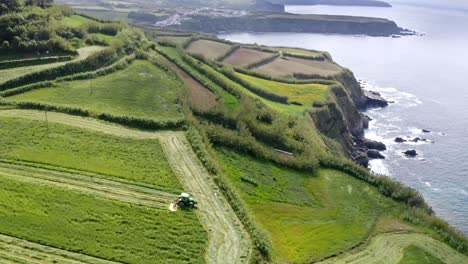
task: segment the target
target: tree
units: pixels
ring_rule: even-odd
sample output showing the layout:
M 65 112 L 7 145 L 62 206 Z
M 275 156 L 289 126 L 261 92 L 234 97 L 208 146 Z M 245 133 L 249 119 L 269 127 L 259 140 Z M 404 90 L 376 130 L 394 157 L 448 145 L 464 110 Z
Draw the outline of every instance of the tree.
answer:
M 20 4 L 19 0 L 2 0 L 0 4 L 0 15 L 2 15 L 11 12 L 15 12 L 19 10 L 20 8 Z
M 2 50 L 6 50 L 10 48 L 10 46 L 9 42 L 5 40 L 2 44 L 1 47 Z
M 25 3 L 25 5 L 29 6 L 33 6 L 34 5 L 38 6 L 42 8 L 46 8 L 51 6 L 53 4 L 54 0 L 26 0 Z

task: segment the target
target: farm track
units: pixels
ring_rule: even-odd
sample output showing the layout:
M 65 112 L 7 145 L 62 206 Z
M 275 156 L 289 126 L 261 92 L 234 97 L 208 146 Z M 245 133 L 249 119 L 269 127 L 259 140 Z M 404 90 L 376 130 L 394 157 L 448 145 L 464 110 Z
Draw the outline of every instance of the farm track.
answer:
M 3 264 L 17 263 L 34 264 L 54 263 L 69 264 L 117 264 L 118 262 L 109 261 L 82 254 L 67 251 L 47 246 L 0 234 L 0 263 Z
M 428 252 L 448 264 L 458 264 L 467 262 L 467 257 L 459 253 L 447 245 L 426 235 L 415 233 L 388 233 L 378 235 L 372 239 L 371 243 L 362 251 L 352 254 L 348 254 L 328 259 L 319 264 L 366 264 L 370 263 L 377 264 L 397 264 L 403 256 L 405 248 L 410 245 L 414 245 Z
M 159 139 L 169 162 L 185 188 L 195 196 L 199 202 L 198 216 L 210 236 L 206 256 L 207 263 L 247 263 L 251 253 L 251 242 L 247 233 L 227 201 L 220 192 L 211 176 L 197 158 L 183 132 L 173 131 L 149 132 L 132 129 L 117 125 L 92 119 L 52 112 L 47 112 L 48 121 L 97 131 L 118 136 L 145 139 Z M 22 118 L 45 121 L 45 116 L 44 112 L 32 110 L 0 110 L 0 116 Z
M 140 205 L 165 209 L 176 195 L 147 187 L 137 185 L 127 182 L 115 180 L 110 178 L 95 174 L 84 173 L 77 171 L 66 171 L 47 168 L 41 168 L 34 165 L 22 162 L 18 162 L 4 161 L 0 160 L 0 177 L 12 178 L 16 180 L 38 184 L 54 186 L 69 189 L 94 195 L 109 199 L 117 200 Z

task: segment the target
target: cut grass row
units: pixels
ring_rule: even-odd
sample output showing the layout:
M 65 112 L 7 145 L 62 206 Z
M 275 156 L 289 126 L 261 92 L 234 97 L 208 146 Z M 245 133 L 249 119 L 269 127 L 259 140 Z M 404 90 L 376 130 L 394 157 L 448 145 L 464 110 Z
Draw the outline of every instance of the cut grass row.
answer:
M 193 212 L 185 211 L 175 214 L 168 211 L 139 206 L 131 206 L 126 203 L 104 199 L 56 187 L 44 187 L 38 188 L 36 184 L 0 177 L 0 183 L 2 187 L 0 191 L 0 233 L 45 245 L 114 261 L 129 263 L 202 263 L 206 240 L 206 234 Z
M 153 188 L 149 185 L 143 186 L 140 184 L 127 181 L 117 180 L 113 177 L 71 170 L 62 169 L 50 166 L 42 166 L 34 163 L 16 162 L 5 160 L 0 160 L 0 177 L 7 177 L 21 181 L 64 188 L 94 195 L 105 198 L 151 207 L 166 209 L 168 205 L 177 195 L 174 193 L 169 193 Z
M 321 170 L 316 176 L 296 171 L 279 166 L 269 162 L 262 161 L 222 148 L 218 148 L 217 152 L 225 174 L 240 192 L 242 197 L 261 226 L 267 231 L 270 236 L 273 247 L 273 257 L 276 262 L 307 262 L 312 261 L 347 250 L 365 241 L 372 231 L 377 220 L 382 216 L 396 217 L 404 210 L 401 205 L 383 196 L 373 187 L 348 175 L 332 170 Z
M 124 70 L 115 72 L 111 74 L 93 79 L 64 82 L 56 83 L 53 87 L 44 88 L 9 97 L 7 101 L 16 102 L 32 102 L 50 104 L 59 106 L 81 108 L 89 111 L 124 116 L 132 116 L 151 119 L 166 120 L 183 117 L 177 102 L 181 84 L 177 77 L 146 61 L 137 60 Z

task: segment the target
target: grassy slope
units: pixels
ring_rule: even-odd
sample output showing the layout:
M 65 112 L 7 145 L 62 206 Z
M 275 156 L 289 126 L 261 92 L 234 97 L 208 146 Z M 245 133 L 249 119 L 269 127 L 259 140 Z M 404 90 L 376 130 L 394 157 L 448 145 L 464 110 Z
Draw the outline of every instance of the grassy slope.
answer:
M 40 89 L 10 97 L 9 100 L 18 101 L 30 101 L 85 108 L 94 112 L 104 112 L 122 116 L 126 115 L 157 119 L 167 119 L 182 118 L 182 114 L 177 103 L 178 93 L 181 83 L 176 77 L 153 65 L 147 61 L 135 61 L 127 69 L 108 75 L 94 79 L 59 83 L 55 87 Z
M 445 263 L 443 262 L 428 252 L 416 246 L 412 245 L 405 248 L 403 257 L 402 258 L 398 263 L 399 264 L 441 264 Z
M 403 209 L 398 204 L 389 199 L 384 197 L 375 189 L 362 182 L 340 172 L 329 170 L 321 170 L 318 176 L 311 175 L 280 167 L 268 162 L 264 162 L 221 148 L 217 151 L 226 175 L 241 192 L 241 196 L 249 206 L 257 220 L 269 233 L 276 253 L 275 261 L 303 262 L 324 257 L 351 247 L 365 240 L 371 231 L 377 219 L 384 214 L 392 216 L 397 214 Z M 260 185 L 256 186 L 241 179 L 242 176 L 251 178 Z
M 0 134 L 0 158 L 24 160 L 104 174 L 141 182 L 148 183 L 172 190 L 181 190 L 182 188 L 166 159 L 158 140 L 140 140 L 110 136 L 86 130 L 55 124 L 48 125 L 44 122 L 22 119 L 0 118 L 1 127 Z
M 290 84 L 277 82 L 264 79 L 244 74 L 237 73 L 240 77 L 253 84 L 264 89 L 280 95 L 288 96 L 290 102 L 298 102 L 303 104 L 304 110 L 312 108 L 312 103 L 318 101 L 326 101 L 328 97 L 328 89 L 327 85 L 317 84 Z
M 187 49 L 188 53 L 200 54 L 204 56 L 205 58 L 210 59 L 215 59 L 224 54 L 229 50 L 231 46 L 227 44 L 215 41 L 214 41 L 202 39 L 191 43 Z
M 130 205 L 115 201 L 111 201 L 73 192 L 69 190 L 43 186 L 39 187 L 34 184 L 20 182 L 0 176 L 0 233 L 5 234 L 64 249 L 127 263 L 155 263 L 163 261 L 167 263 L 202 263 L 204 250 L 207 239 L 206 234 L 193 212 L 182 212 L 175 214 L 168 211 Z

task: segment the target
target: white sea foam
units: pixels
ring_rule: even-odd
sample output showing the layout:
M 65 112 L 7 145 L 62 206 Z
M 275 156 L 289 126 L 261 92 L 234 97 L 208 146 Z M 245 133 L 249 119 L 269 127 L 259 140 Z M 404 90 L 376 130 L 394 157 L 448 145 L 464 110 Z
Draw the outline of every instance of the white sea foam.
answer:
M 369 161 L 369 167 L 374 173 L 387 175 L 389 176 L 391 175 L 389 170 L 383 160 L 376 159 Z

